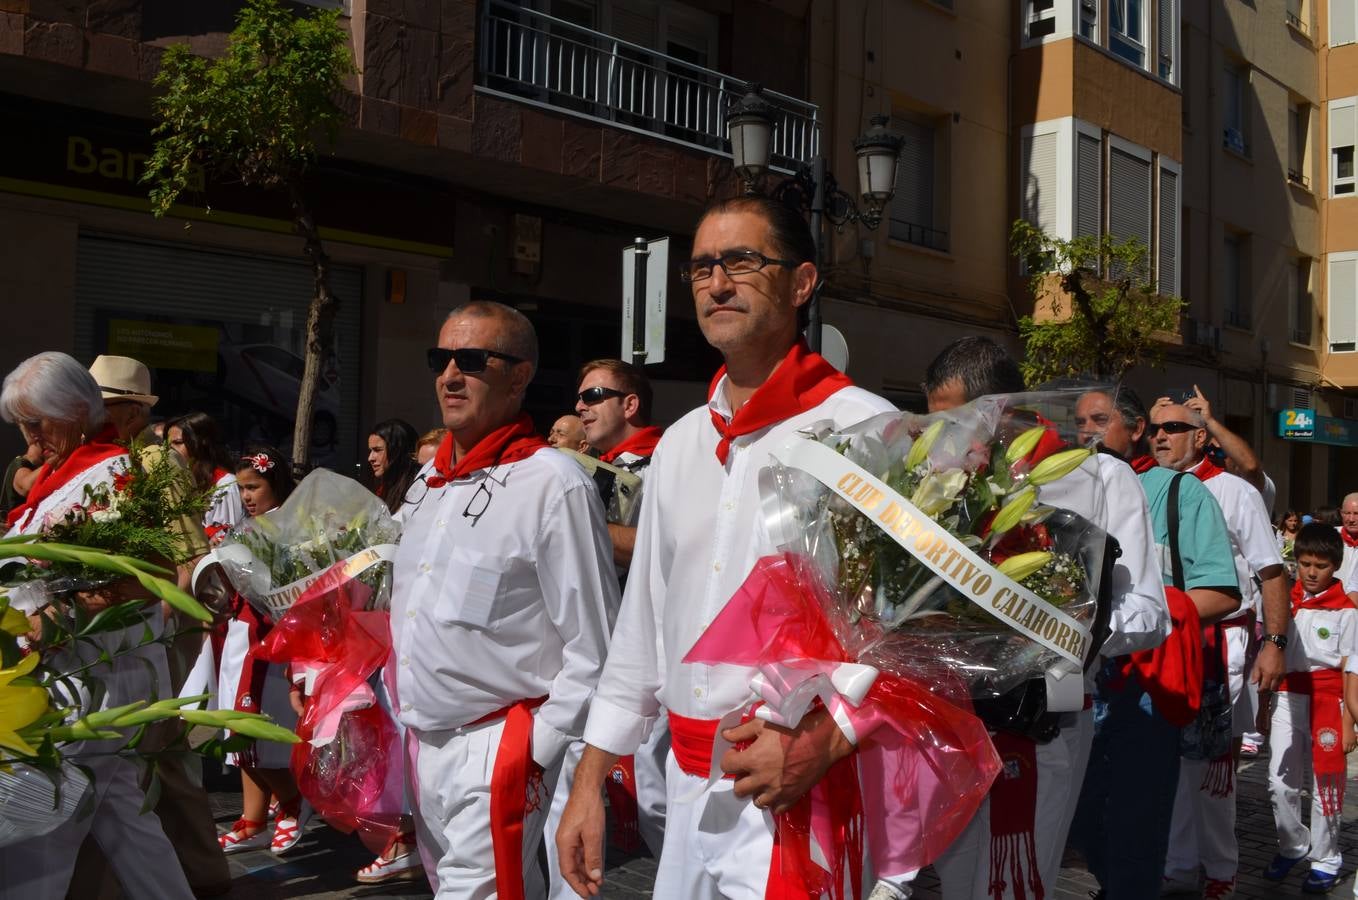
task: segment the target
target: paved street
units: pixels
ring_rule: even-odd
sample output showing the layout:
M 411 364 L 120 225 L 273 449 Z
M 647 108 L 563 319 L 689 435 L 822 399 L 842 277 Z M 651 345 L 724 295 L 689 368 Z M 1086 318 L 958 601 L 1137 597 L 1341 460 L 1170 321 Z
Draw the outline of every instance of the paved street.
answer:
M 398 882 L 386 885 L 362 886 L 352 881 L 353 872 L 371 860 L 356 838 L 339 834 L 321 824 L 312 824 L 294 852 L 282 859 L 260 850 L 230 857 L 236 886 L 231 896 L 240 900 L 296 898 L 349 898 L 370 897 L 427 898 L 431 894 L 422 882 Z M 1302 896 L 1300 888 L 1307 866 L 1299 865 L 1289 879 L 1281 884 L 1264 881 L 1258 874 L 1276 850 L 1272 816 L 1266 791 L 1267 761 L 1265 755 L 1245 763 L 1241 770 L 1238 821 L 1241 849 L 1241 869 L 1236 897 L 1260 900 Z M 604 898 L 637 898 L 650 896 L 656 863 L 648 857 L 628 857 L 613 853 L 608 860 Z M 1345 804 L 1346 824 L 1342 831 L 1346 878 L 1329 895 L 1336 898 L 1352 896 L 1354 867 L 1358 862 L 1358 788 L 1352 787 Z M 1070 859 L 1058 882 L 1055 900 L 1087 900 L 1096 884 L 1076 859 Z M 239 795 L 224 781 L 212 795 L 219 827 L 227 828 L 239 813 Z M 932 900 L 941 896 L 931 871 L 926 870 L 915 896 Z M 1350 759 L 1350 776 L 1358 775 L 1358 757 Z

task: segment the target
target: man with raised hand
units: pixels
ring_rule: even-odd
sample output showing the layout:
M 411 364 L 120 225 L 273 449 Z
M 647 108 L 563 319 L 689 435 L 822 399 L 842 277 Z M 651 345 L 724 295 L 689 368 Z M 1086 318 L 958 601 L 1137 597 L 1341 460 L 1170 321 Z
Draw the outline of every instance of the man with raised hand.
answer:
M 497 303 L 473 302 L 451 312 L 428 355 L 447 436 L 408 494 L 391 601 L 392 665 L 396 671 L 398 717 L 414 738 L 418 844 L 437 897 L 543 897 L 536 857 L 551 792 L 566 748 L 583 730 L 588 704 L 602 667 L 618 594 L 598 491 L 576 462 L 546 448 L 521 406 L 537 362 L 537 336 L 523 314 Z
M 755 720 L 724 731 L 723 738 L 749 747 L 727 752 L 720 764 L 730 777 L 705 790 L 719 717 L 749 704 L 752 667 L 688 665 L 681 660 L 743 582 L 757 559 L 776 550 L 764 529 L 758 480 L 772 450 L 801 428 L 826 420 L 841 428 L 892 408 L 888 402 L 856 387 L 798 338 L 799 312 L 811 298 L 817 279 L 814 242 L 800 214 L 767 197 L 745 196 L 717 203 L 703 214 L 681 277 L 691 285 L 700 329 L 726 361 L 711 386 L 709 401 L 667 429 L 650 466 L 631 569 L 610 657 L 592 703 L 585 735 L 587 745 L 557 837 L 563 874 L 582 898 L 602 889 L 603 780 L 617 759 L 638 749 L 664 706 L 674 742 L 667 772 L 668 813 L 665 840 L 653 891 L 657 898 L 764 898 L 773 856 L 774 815 L 789 808 L 854 747 L 822 708 L 806 715 L 794 730 Z
M 1220 622 L 1227 651 L 1227 672 L 1235 714 L 1234 732 L 1238 736 L 1254 727 L 1255 713 L 1252 694 L 1245 686 L 1246 648 L 1261 599 L 1265 633 L 1250 679 L 1262 691 L 1272 691 L 1283 677 L 1290 607 L 1286 575 L 1261 493 L 1244 480 L 1216 466 L 1203 452 L 1209 438 L 1202 415 L 1163 396 L 1151 407 L 1149 433 L 1152 451 L 1159 465 L 1197 476 L 1217 500 L 1227 525 L 1242 601 L 1239 613 Z M 1197 890 L 1199 866 L 1206 873 L 1203 897 L 1219 900 L 1233 893 L 1238 862 L 1238 846 L 1235 833 L 1234 757 L 1229 753 L 1213 761 L 1182 759 L 1165 875 L 1165 889 Z
M 1148 502 L 1166 591 L 1175 624 L 1165 658 L 1146 653 L 1111 658 L 1099 671 L 1094 699 L 1095 734 L 1070 840 L 1082 853 L 1106 900 L 1129 900 L 1156 896 L 1161 888 L 1179 771 L 1181 725 L 1192 716 L 1191 702 L 1199 699 L 1201 685 L 1172 664 L 1193 654 L 1184 644 L 1201 644 L 1200 624 L 1224 618 L 1239 609 L 1240 597 L 1224 518 L 1214 497 L 1198 479 L 1156 465 L 1145 440 L 1149 416 L 1134 390 L 1123 388 L 1093 388 L 1080 397 L 1074 414 L 1080 441 L 1125 461 L 1137 472 Z

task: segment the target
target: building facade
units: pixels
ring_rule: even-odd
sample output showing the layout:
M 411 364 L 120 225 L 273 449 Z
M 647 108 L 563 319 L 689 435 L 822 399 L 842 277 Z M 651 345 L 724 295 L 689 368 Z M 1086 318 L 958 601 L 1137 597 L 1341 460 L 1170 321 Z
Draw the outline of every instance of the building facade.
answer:
M 735 193 L 723 113 L 756 80 L 780 107 L 771 185 L 820 153 L 845 192 L 857 193 L 852 141 L 878 113 L 905 139 L 895 195 L 878 230 L 852 225 L 828 228 L 823 317 L 847 336 L 852 377 L 906 407 L 920 408 L 923 369 L 939 349 L 963 333 L 988 333 L 1018 351 L 1017 320 L 1034 306 L 1006 243 L 1011 222 L 1023 216 L 1055 234 L 1137 236 L 1148 248 L 1155 285 L 1187 302 L 1164 369 L 1129 377 L 1146 399 L 1200 385 L 1221 418 L 1260 447 L 1283 503 L 1308 508 L 1358 486 L 1358 273 L 1358 207 L 1353 158 L 1358 132 L 1358 0 L 685 0 L 342 0 L 358 71 L 344 102 L 349 123 L 310 179 L 343 305 L 318 407 L 316 458 L 343 469 L 356 463 L 369 425 L 395 414 L 423 429 L 438 423 L 423 355 L 448 309 L 472 297 L 513 303 L 540 326 L 544 358 L 528 404 L 542 425 L 570 407 L 578 365 L 621 350 L 622 250 L 636 237 L 671 237 L 671 260 L 684 258 L 698 211 L 711 199 Z M 18 138 L 0 144 L 0 294 L 13 311 L 0 348 L 0 368 L 42 349 L 135 355 L 153 365 L 164 414 L 202 408 L 223 418 L 234 441 L 289 436 L 310 278 L 280 199 L 213 183 L 162 220 L 150 216 L 140 173 L 150 146 L 152 80 L 166 46 L 185 42 L 204 55 L 221 51 L 238 1 L 110 0 L 58 4 L 0 0 L 0 110 Z M 700 338 L 685 287 L 670 277 L 666 361 L 653 369 L 662 421 L 701 401 L 718 359 Z

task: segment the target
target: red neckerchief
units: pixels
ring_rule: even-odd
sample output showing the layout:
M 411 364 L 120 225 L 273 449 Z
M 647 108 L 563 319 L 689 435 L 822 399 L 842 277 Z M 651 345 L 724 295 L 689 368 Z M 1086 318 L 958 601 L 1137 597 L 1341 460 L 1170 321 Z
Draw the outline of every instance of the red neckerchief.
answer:
M 112 442 L 118 437 L 115 426 L 108 425 L 98 433 L 75 449 L 65 461 L 54 471 L 47 462 L 39 468 L 24 503 L 9 511 L 6 524 L 10 527 L 25 519 L 30 510 L 35 512 L 42 501 L 95 465 L 108 459 L 128 453 L 126 448 Z
M 520 413 L 515 420 L 494 430 L 485 436 L 453 465 L 454 436 L 451 431 L 444 437 L 435 456 L 434 465 L 437 474 L 426 478 L 426 485 L 431 488 L 442 487 L 453 480 L 500 463 L 511 463 L 528 457 L 549 444 L 536 433 L 531 419 L 527 413 Z
M 852 386 L 853 382 L 818 354 L 811 352 L 805 341 L 798 340 L 768 378 L 736 413 L 729 422 L 714 410 L 709 410 L 713 424 L 721 438 L 716 450 L 717 459 L 725 466 L 732 439 L 755 432 L 813 408 L 841 389 Z M 724 364 L 714 376 L 709 389 L 709 402 L 726 372 Z
M 612 463 L 616 458 L 624 453 L 631 453 L 641 457 L 648 457 L 652 455 L 659 440 L 662 435 L 662 430 L 655 426 L 647 426 L 636 432 L 607 452 L 600 455 L 599 460 L 605 463 Z
M 1321 594 L 1307 598 L 1300 580 L 1293 584 L 1291 592 L 1291 607 L 1293 617 L 1300 609 L 1339 610 L 1353 608 L 1353 604 L 1345 592 L 1343 583 L 1336 580 Z
M 1155 467 L 1157 464 L 1153 456 L 1148 454 L 1134 457 L 1127 461 L 1135 473 L 1140 474 L 1144 473 Z
M 1343 541 L 1346 547 L 1354 547 L 1358 548 L 1358 537 L 1354 537 L 1350 535 L 1346 528 L 1339 526 L 1338 530 Z
M 1209 458 L 1204 456 L 1200 463 L 1191 470 L 1190 470 L 1200 481 L 1204 482 L 1226 471 L 1212 462 Z
M 1340 669 L 1322 669 L 1313 671 L 1289 672 L 1278 686 L 1277 691 L 1309 696 L 1309 719 L 1307 727 L 1311 741 L 1311 763 L 1316 785 L 1315 792 L 1320 802 L 1322 814 L 1337 819 L 1342 808 L 1346 777 L 1346 758 L 1342 746 L 1344 674 Z

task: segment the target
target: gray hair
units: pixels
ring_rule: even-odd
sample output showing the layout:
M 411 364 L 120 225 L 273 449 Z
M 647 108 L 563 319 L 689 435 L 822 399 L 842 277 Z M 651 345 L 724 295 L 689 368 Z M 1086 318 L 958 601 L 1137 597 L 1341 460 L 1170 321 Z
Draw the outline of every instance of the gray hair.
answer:
M 33 356 L 23 361 L 5 377 L 0 394 L 0 416 L 12 423 L 26 417 L 42 417 L 61 422 L 78 424 L 87 430 L 97 428 L 106 422 L 106 411 L 100 388 L 87 369 L 72 357 L 62 352 L 48 351 Z
M 529 319 L 516 309 L 494 301 L 476 300 L 459 306 L 451 311 L 445 321 L 464 318 L 495 318 L 504 326 L 501 330 L 497 342 L 499 346 L 488 348 L 528 361 L 536 374 L 538 362 L 538 340 L 534 327 Z

